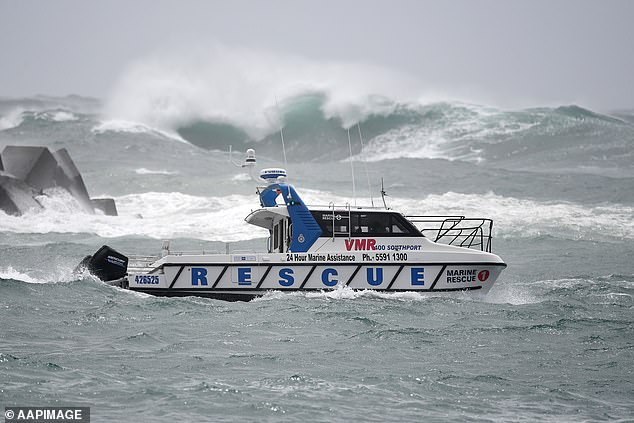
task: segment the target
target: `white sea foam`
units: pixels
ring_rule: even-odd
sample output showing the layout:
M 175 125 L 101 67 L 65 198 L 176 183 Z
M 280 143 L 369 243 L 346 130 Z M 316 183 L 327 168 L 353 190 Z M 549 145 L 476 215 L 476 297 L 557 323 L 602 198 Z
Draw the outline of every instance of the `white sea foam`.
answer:
M 44 208 L 46 212 L 54 215 L 67 216 L 74 213 L 83 212 L 83 208 L 79 203 L 76 198 L 71 195 L 70 192 L 63 188 L 59 187 L 54 187 L 44 190 L 42 195 L 36 196 L 36 199 Z M 30 212 L 40 214 L 41 210 L 33 210 Z
M 92 132 L 96 134 L 103 134 L 107 132 L 122 132 L 136 134 L 148 134 L 171 139 L 181 142 L 186 142 L 178 134 L 173 131 L 160 129 L 151 127 L 142 123 L 117 119 L 109 120 L 102 122 L 91 129 Z
M 35 115 L 36 119 L 49 120 L 49 121 L 60 122 L 75 121 L 79 119 L 76 115 L 69 111 L 61 110 L 56 110 L 54 111 L 48 111 L 40 113 Z
M 0 268 L 0 279 L 10 279 L 28 283 L 36 284 L 68 282 L 81 278 L 90 277 L 94 279 L 94 277 L 87 272 L 81 275 L 77 275 L 72 267 L 67 267 L 59 266 L 51 268 L 47 268 L 45 272 L 29 269 L 31 270 L 18 270 L 11 266 L 4 268 Z
M 569 239 L 577 239 L 594 240 L 622 238 L 634 239 L 634 207 L 616 204 L 592 206 L 586 206 L 569 202 L 545 202 L 501 196 L 491 193 L 480 195 L 449 192 L 441 195 L 428 195 L 425 199 L 415 200 L 394 198 L 390 203 L 393 207 L 411 214 L 428 214 L 432 215 L 443 214 L 493 218 L 495 222 L 496 236 L 515 237 L 531 237 L 547 235 Z
M 532 237 L 548 235 L 569 239 L 599 240 L 610 239 L 634 239 L 634 207 L 620 204 L 587 206 L 570 202 L 545 202 L 497 195 L 493 193 L 482 194 L 465 194 L 450 192 L 440 195 L 432 194 L 420 199 L 388 197 L 389 206 L 405 214 L 418 215 L 454 215 L 470 217 L 487 217 L 493 219 L 495 236 L 510 237 Z M 308 204 L 327 204 L 332 201 L 341 206 L 347 203 L 353 204 L 353 199 L 332 195 L 324 192 L 304 189 L 301 195 Z
M 157 239 L 165 239 L 183 237 L 214 241 L 225 241 L 229 242 L 257 238 L 267 236 L 268 232 L 253 227 L 244 222 L 244 218 L 252 210 L 253 196 L 232 195 L 225 197 L 201 197 L 172 192 L 152 192 L 115 197 L 119 216 L 92 215 L 83 212 L 79 204 L 68 193 L 60 192 L 55 195 L 39 197 L 45 208 L 41 210 L 32 210 L 19 217 L 5 215 L 1 211 L 0 230 L 21 233 L 92 233 L 106 238 L 135 235 L 145 236 Z
M 0 221 L 0 230 L 22 233 L 93 233 L 103 237 L 113 237 L 137 235 L 159 239 L 185 237 L 213 241 L 235 241 L 267 237 L 267 231 L 250 226 L 243 220 L 257 205 L 257 201 L 253 196 L 237 195 L 202 197 L 173 192 L 151 192 L 115 197 L 119 213 L 118 217 L 82 213 L 81 206 L 64 190 L 47 190 L 48 195 L 37 198 L 46 209 L 30 211 L 19 217 L 3 215 Z M 427 215 L 457 215 L 492 218 L 495 222 L 495 237 L 534 237 L 547 235 L 567 239 L 591 240 L 634 239 L 634 207 L 615 204 L 607 206 L 588 206 L 565 202 L 545 202 L 501 196 L 491 193 L 480 195 L 449 192 L 441 195 L 429 195 L 421 199 L 397 198 L 389 197 L 390 206 L 406 214 Z M 326 204 L 331 201 L 343 206 L 346 202 L 352 203 L 351 199 L 321 191 L 305 189 L 302 193 L 303 200 L 310 204 Z
M 436 133 L 432 130 L 424 126 L 416 125 L 408 125 L 392 129 L 387 132 L 377 136 L 370 140 L 363 155 L 355 157 L 355 159 L 363 159 L 369 162 L 400 158 L 425 158 L 434 159 L 441 158 L 450 159 L 452 158 L 447 148 L 450 141 L 440 133 Z
M 34 110 L 29 110 L 19 107 L 12 110 L 0 117 L 0 130 L 4 130 L 18 127 L 23 123 L 25 118 L 30 117 L 39 120 L 54 122 L 60 122 L 75 121 L 79 119 L 76 115 L 69 111 L 65 110 L 51 110 L 39 111 L 38 109 Z
M 0 269 L 0 279 L 4 279 L 6 280 L 10 279 L 30 283 L 44 283 L 47 282 L 33 277 L 23 272 L 19 271 L 15 269 L 11 266 Z
M 524 284 L 504 283 L 496 283 L 488 294 L 482 298 L 483 302 L 498 304 L 507 304 L 518 305 L 535 304 L 544 301 L 544 297 L 541 296 L 532 289 Z
M 25 110 L 22 108 L 17 108 L 10 111 L 4 115 L 0 117 L 0 131 L 9 129 L 17 127 L 23 122 L 24 118 L 24 114 Z
M 48 110 L 41 108 L 34 108 L 36 109 L 22 110 L 22 118 L 30 117 L 36 120 L 52 122 L 61 122 L 74 121 L 79 120 L 79 117 L 72 112 L 68 110 L 62 109 L 54 109 Z
M 354 300 L 362 298 L 379 298 L 388 300 L 403 301 L 426 301 L 438 294 L 415 292 L 380 292 L 372 290 L 355 290 L 349 287 L 339 285 L 335 289 L 319 291 L 295 292 L 274 291 L 268 292 L 263 296 L 255 299 L 254 301 L 266 301 L 280 299 L 284 299 L 290 297 L 298 297 L 312 299 L 349 300 Z
M 609 287 L 612 289 L 624 288 L 629 290 L 632 286 L 632 282 L 616 279 L 611 276 L 603 276 L 590 278 L 584 277 L 539 280 L 533 281 L 513 281 L 500 284 L 496 284 L 484 299 L 484 301 L 494 303 L 504 303 L 516 305 L 532 304 L 555 299 L 553 296 L 553 291 L 565 291 L 581 289 L 593 289 L 598 288 L 594 293 L 588 295 L 603 299 L 607 299 L 611 302 L 617 301 L 624 303 L 630 303 L 632 297 L 630 294 L 621 292 L 611 292 L 605 293 L 603 289 Z
M 180 173 L 178 171 L 158 170 L 152 170 L 144 168 L 137 168 L 139 169 L 135 169 L 135 173 L 139 174 L 140 175 L 176 175 Z
M 471 142 L 475 140 L 479 142 L 490 143 L 502 142 L 515 134 L 526 131 L 536 126 L 537 122 L 523 122 L 517 121 L 506 112 L 489 107 L 471 105 L 467 106 L 461 103 L 452 103 L 450 107 L 443 107 L 443 117 L 427 124 L 415 124 L 396 127 L 369 140 L 363 155 L 358 155 L 355 159 L 364 159 L 368 161 L 378 161 L 401 158 L 418 158 L 481 161 L 481 151 L 470 147 Z M 434 104 L 420 107 L 420 113 L 424 114 L 426 109 L 435 107 L 442 108 L 442 104 Z

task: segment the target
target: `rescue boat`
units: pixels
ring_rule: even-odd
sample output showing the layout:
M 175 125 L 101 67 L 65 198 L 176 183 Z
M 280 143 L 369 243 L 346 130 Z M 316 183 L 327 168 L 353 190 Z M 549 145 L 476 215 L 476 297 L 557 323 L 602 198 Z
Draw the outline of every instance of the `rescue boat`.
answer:
M 506 265 L 502 259 L 491 252 L 493 220 L 486 218 L 469 218 L 462 216 L 407 216 L 389 208 L 359 207 L 346 205 L 307 206 L 294 187 L 288 183 L 285 169 L 263 169 L 257 178 L 260 207 L 245 217 L 246 223 L 269 230 L 267 251 L 214 254 L 190 254 L 170 251 L 169 242 L 164 242 L 161 255 L 155 256 L 126 256 L 105 245 L 80 264 L 102 280 L 125 289 L 160 296 L 200 296 L 226 300 L 249 300 L 271 291 L 294 292 L 324 291 L 345 287 L 355 290 L 432 293 L 464 291 L 486 295 Z M 249 149 L 243 166 L 254 170 L 255 152 Z

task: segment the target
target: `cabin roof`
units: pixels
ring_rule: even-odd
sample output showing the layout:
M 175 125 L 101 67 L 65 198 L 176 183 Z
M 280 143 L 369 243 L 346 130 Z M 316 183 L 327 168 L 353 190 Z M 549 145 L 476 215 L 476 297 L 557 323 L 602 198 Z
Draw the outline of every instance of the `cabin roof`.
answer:
M 382 208 L 383 207 L 360 207 L 350 206 L 350 211 L 358 213 L 392 213 L 401 214 L 394 210 Z M 307 208 L 311 211 L 333 211 L 333 206 L 321 205 L 307 205 Z M 339 213 L 348 211 L 347 206 L 334 205 L 334 210 Z
M 286 205 L 278 205 L 274 207 L 265 207 L 252 211 L 245 219 L 246 222 L 266 229 L 272 229 L 274 224 L 281 219 L 290 217 Z M 396 211 L 377 207 L 350 207 L 350 212 L 355 213 L 374 213 L 397 214 L 401 214 Z M 322 205 L 313 206 L 307 205 L 308 211 L 327 212 L 333 212 L 332 206 Z M 335 206 L 334 211 L 339 214 L 348 212 L 347 207 Z
M 246 222 L 266 229 L 272 229 L 274 224 L 280 219 L 289 217 L 289 215 L 286 206 L 279 206 L 275 207 L 265 207 L 252 211 L 245 219 Z

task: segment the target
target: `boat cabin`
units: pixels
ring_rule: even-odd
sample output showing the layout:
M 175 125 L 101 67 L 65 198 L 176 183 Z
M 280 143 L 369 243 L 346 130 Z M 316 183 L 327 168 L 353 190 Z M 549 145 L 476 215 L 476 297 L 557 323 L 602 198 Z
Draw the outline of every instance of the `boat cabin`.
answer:
M 370 209 L 346 210 L 311 210 L 311 214 L 319 225 L 322 231 L 322 236 L 333 237 L 366 237 L 370 236 L 381 237 L 421 237 L 422 235 L 419 230 L 404 217 L 400 213 L 388 210 L 374 210 Z
M 337 210 L 325 207 L 309 207 L 310 214 L 318 226 L 319 234 L 318 238 L 391 237 L 423 237 L 422 233 L 400 213 L 391 210 L 375 209 L 351 209 Z M 246 222 L 267 229 L 270 235 L 268 253 L 284 253 L 292 251 L 290 247 L 293 240 L 293 223 L 286 207 L 282 206 L 266 207 L 255 211 L 247 216 Z

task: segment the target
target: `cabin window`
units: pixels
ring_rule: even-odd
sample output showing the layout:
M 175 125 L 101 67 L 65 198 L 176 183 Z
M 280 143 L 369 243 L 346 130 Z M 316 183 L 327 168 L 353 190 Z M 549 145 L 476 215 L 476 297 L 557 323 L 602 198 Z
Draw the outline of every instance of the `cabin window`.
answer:
M 348 234 L 349 220 L 348 212 L 335 212 L 333 216 L 332 210 L 331 212 L 326 211 L 322 212 L 312 212 L 313 216 L 320 226 L 324 234 L 331 236 L 334 228 L 334 233 L 339 234 L 343 233 Z
M 369 213 L 367 214 L 357 213 L 352 214 L 352 224 L 353 232 L 356 234 L 381 235 L 390 233 L 390 215 L 383 213 Z
M 277 249 L 279 252 L 283 252 L 284 246 L 284 226 L 283 222 L 279 222 L 277 226 L 278 226 L 278 232 L 279 248 Z
M 393 216 L 391 220 L 391 232 L 395 234 L 400 234 L 407 233 L 408 229 L 403 225 L 403 222 L 401 222 Z
M 280 239 L 278 229 L 281 225 L 279 223 L 275 225 L 272 232 L 273 238 L 273 251 L 277 251 L 279 249 Z
M 423 237 L 424 235 L 410 222 L 406 218 L 399 214 L 392 213 L 390 216 L 390 227 L 392 236 L 406 236 Z
M 332 236 L 334 223 L 335 236 L 348 236 L 348 224 L 351 228 L 350 235 L 354 237 L 378 236 L 391 237 L 418 237 L 422 235 L 412 224 L 399 214 L 395 213 L 375 212 L 352 212 L 348 215 L 348 211 L 335 211 L 334 216 L 332 211 L 313 211 L 312 213 L 322 230 L 322 236 Z

